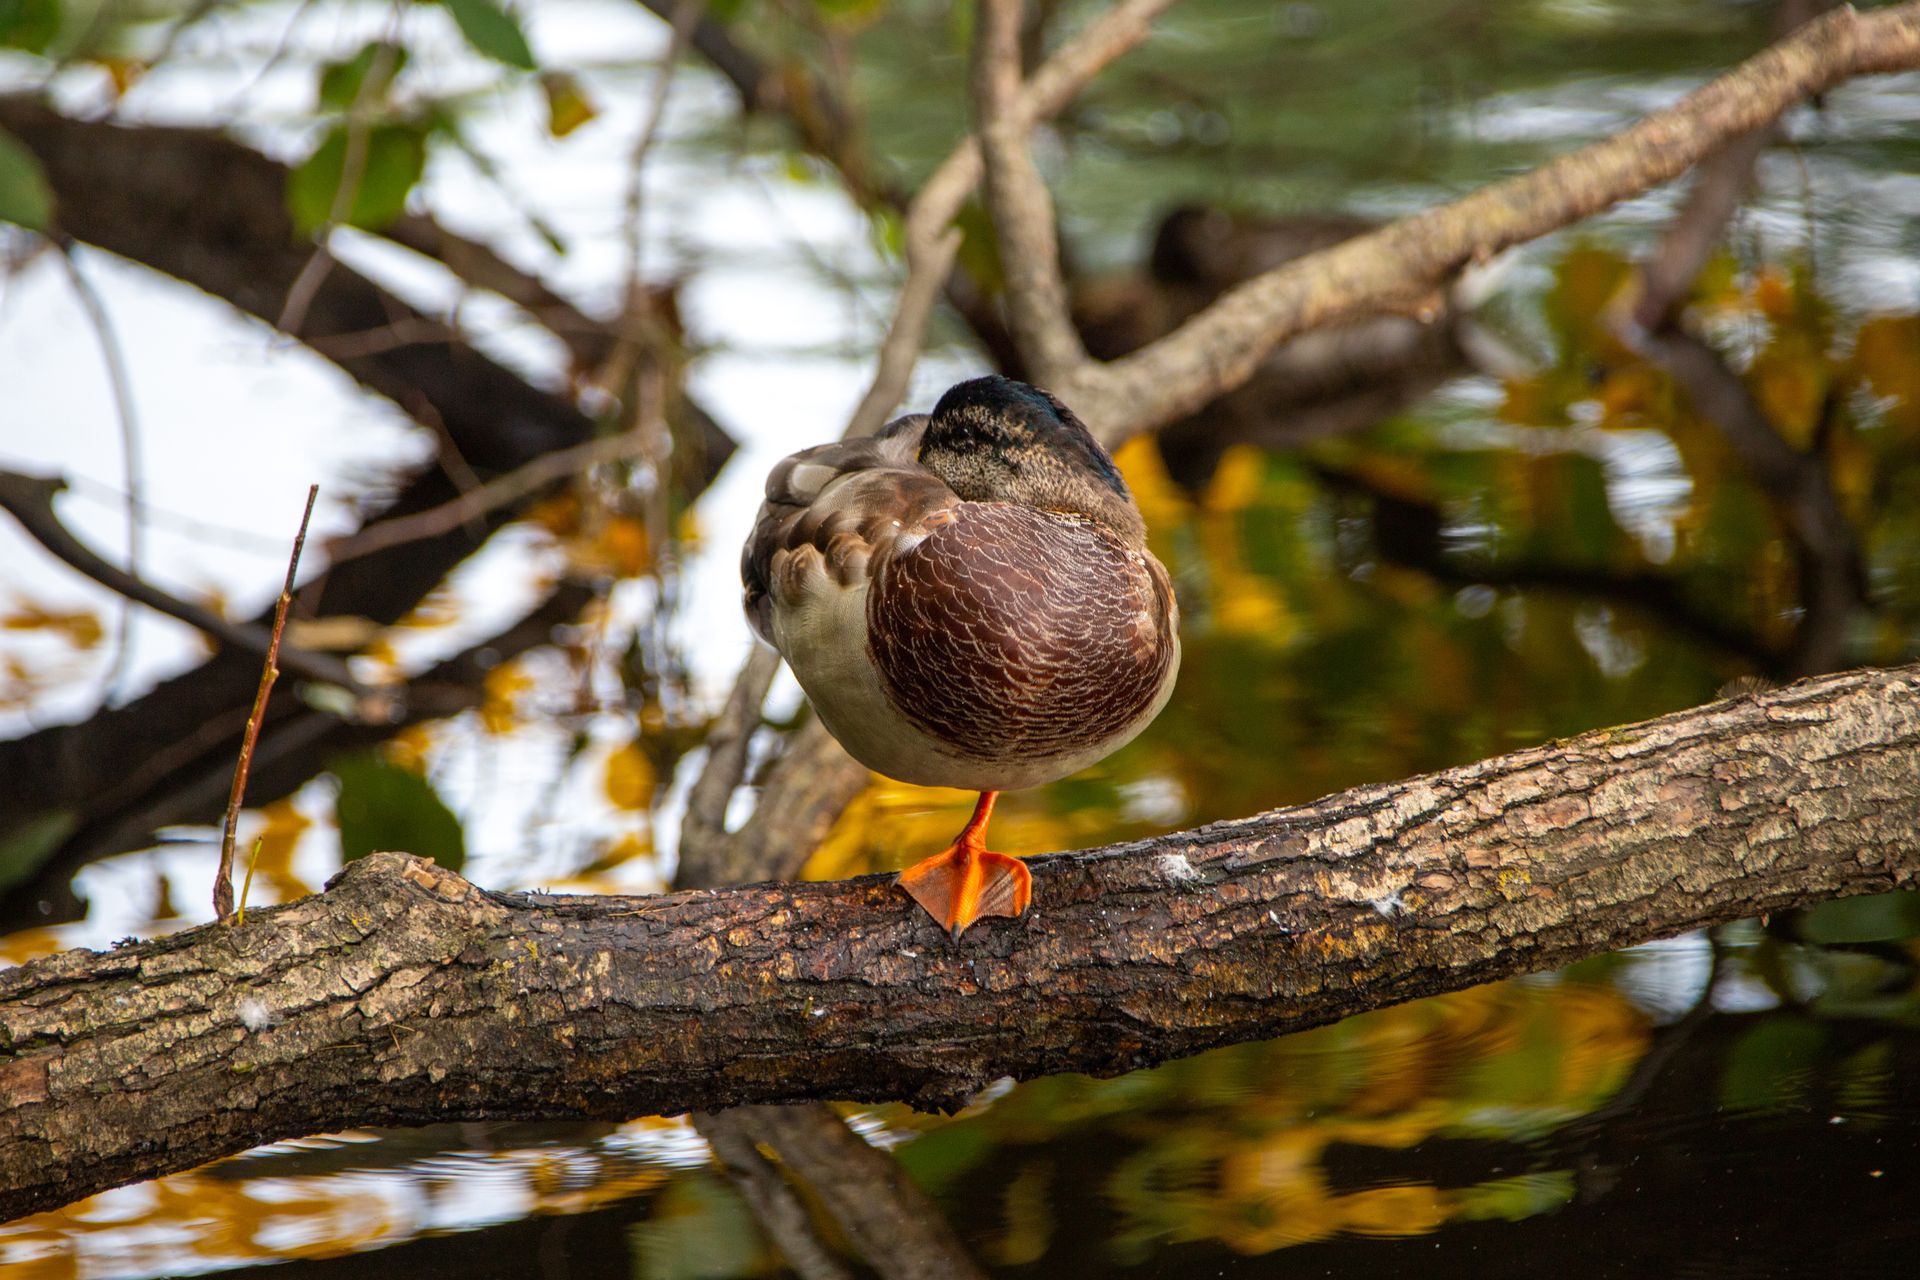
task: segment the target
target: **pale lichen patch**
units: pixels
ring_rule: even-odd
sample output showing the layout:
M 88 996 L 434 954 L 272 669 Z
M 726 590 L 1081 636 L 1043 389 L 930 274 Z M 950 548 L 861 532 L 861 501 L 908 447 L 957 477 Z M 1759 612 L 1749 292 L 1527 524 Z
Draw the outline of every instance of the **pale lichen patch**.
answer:
M 235 1012 L 243 1026 L 250 1032 L 257 1033 L 275 1024 L 279 1020 L 271 1009 L 262 1001 L 254 997 L 246 997 L 239 1001 Z
M 1160 854 L 1155 860 L 1155 868 L 1161 876 L 1170 883 L 1178 885 L 1202 882 L 1206 878 L 1193 864 L 1185 854 L 1169 852 Z

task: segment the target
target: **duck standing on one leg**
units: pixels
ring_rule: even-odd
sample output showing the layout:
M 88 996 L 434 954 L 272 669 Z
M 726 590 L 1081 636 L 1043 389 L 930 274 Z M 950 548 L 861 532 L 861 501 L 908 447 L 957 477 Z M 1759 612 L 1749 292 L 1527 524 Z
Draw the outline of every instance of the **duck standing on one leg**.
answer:
M 1133 739 L 1168 701 L 1179 665 L 1178 612 L 1166 570 L 1147 550 L 1142 518 L 1109 454 L 1066 406 L 1043 390 L 992 375 L 958 384 L 928 414 L 899 418 L 876 436 L 809 448 L 776 464 L 742 562 L 746 612 L 755 632 L 784 655 L 825 726 L 861 764 L 901 781 L 980 791 L 973 817 L 950 847 L 901 873 L 900 885 L 956 938 L 982 915 L 1019 916 L 1030 902 L 1030 873 L 1019 860 L 984 848 L 984 833 L 998 792 L 1050 783 L 1100 760 Z

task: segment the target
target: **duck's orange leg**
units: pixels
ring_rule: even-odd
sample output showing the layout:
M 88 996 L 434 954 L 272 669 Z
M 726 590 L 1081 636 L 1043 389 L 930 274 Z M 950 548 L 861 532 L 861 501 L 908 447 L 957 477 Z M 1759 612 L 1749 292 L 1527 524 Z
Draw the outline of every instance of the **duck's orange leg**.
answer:
M 1020 859 L 985 849 L 984 836 L 998 792 L 982 791 L 971 819 L 949 848 L 901 872 L 897 883 L 957 940 L 967 927 L 984 915 L 1019 917 L 1028 907 L 1031 895 L 1031 874 Z

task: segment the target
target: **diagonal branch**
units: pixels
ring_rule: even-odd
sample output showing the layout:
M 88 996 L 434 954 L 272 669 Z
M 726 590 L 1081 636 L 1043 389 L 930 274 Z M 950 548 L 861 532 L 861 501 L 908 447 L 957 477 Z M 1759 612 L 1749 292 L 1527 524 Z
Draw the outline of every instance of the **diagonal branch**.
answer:
M 6 510 L 47 552 L 81 574 L 125 598 L 182 621 L 227 646 L 264 656 L 272 641 L 268 628 L 232 621 L 211 610 L 179 599 L 103 559 L 72 534 L 58 519 L 52 499 L 66 487 L 65 480 L 0 470 L 0 510 Z M 323 654 L 282 647 L 278 659 L 287 671 L 360 693 L 366 692 L 342 660 Z
M 1018 922 L 993 922 L 956 947 L 883 877 L 630 898 L 495 894 L 405 854 L 377 854 L 354 863 L 321 895 L 248 917 L 102 953 L 72 951 L 0 974 L 0 1217 L 31 1211 L 270 1141 L 341 1127 L 464 1119 L 614 1117 L 810 1098 L 895 1099 L 951 1108 L 991 1079 L 1073 1071 L 1112 1074 L 1228 1043 L 1279 1035 L 1392 1003 L 1566 964 L 1584 955 L 1828 897 L 1884 891 L 1920 882 L 1920 666 L 1839 675 L 1136 844 L 1036 860 L 1034 914 Z
M 1920 2 L 1862 14 L 1845 7 L 1816 20 L 1733 70 L 1612 138 L 1587 146 L 1533 171 L 1276 269 L 1233 290 L 1172 334 L 1109 366 L 1086 368 L 1073 382 L 1052 388 L 1090 423 L 1104 423 L 1109 445 L 1187 414 L 1250 376 L 1263 357 L 1280 343 L 1310 328 L 1420 298 L 1465 265 L 1575 222 L 1675 177 L 1734 137 L 1760 127 L 1794 104 L 1854 76 L 1920 68 Z

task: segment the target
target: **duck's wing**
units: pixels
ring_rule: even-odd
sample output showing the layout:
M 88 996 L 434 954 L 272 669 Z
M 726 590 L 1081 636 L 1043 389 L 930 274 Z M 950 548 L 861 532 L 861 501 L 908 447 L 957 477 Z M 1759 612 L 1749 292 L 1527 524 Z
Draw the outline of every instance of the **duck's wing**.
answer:
M 816 446 L 786 457 L 771 470 L 755 527 L 743 550 L 741 569 L 745 612 L 757 636 L 775 645 L 774 610 L 801 607 L 809 596 L 863 585 L 873 564 L 892 552 L 901 540 L 924 537 L 929 522 L 960 503 L 949 487 L 917 462 L 917 455 L 927 416 L 913 415 L 896 420 L 875 436 Z

